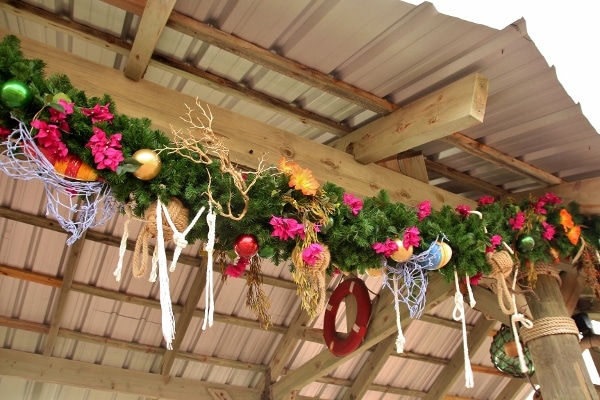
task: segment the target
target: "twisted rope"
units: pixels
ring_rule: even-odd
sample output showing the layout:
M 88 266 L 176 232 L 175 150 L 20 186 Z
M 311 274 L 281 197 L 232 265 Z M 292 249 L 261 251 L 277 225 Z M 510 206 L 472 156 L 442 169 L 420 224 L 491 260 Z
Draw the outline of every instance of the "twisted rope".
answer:
M 497 280 L 498 288 L 497 294 L 499 306 L 504 314 L 509 315 L 515 313 L 516 307 L 510 291 L 506 282 L 506 278 L 510 275 L 513 269 L 514 262 L 509 252 L 503 250 L 499 251 L 486 253 L 486 261 L 492 268 L 491 276 Z M 508 308 L 506 305 L 505 300 L 508 300 Z
M 562 281 L 560 277 L 558 268 L 551 264 L 545 262 L 539 261 L 535 264 L 534 268 L 537 275 L 543 274 L 545 275 L 549 275 L 553 277 L 558 281 L 560 287 L 561 284 L 562 286 Z
M 564 334 L 573 334 L 577 336 L 579 335 L 579 330 L 574 320 L 569 317 L 545 317 L 533 321 L 533 326 L 528 329 L 521 329 L 521 337 L 525 343 L 538 338 L 551 335 Z

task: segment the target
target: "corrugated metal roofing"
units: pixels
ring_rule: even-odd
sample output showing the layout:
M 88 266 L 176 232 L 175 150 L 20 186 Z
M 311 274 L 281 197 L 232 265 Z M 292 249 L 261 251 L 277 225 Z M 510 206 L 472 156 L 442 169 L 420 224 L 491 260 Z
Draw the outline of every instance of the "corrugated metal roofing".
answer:
M 484 123 L 460 132 L 470 138 L 570 182 L 600 176 L 597 164 L 600 148 L 597 133 L 563 89 L 555 74 L 528 36 L 524 19 L 498 30 L 439 14 L 429 2 L 416 7 L 396 0 L 281 1 L 269 0 L 247 2 L 178 0 L 175 11 L 387 100 L 391 105 L 403 106 L 471 73 L 480 72 L 490 83 Z M 160 374 L 163 361 L 161 323 L 157 285 L 133 278 L 126 270 L 120 283 L 112 275 L 118 259 L 118 247 L 88 239 L 83 247 L 68 299 L 60 300 L 60 279 L 64 274 L 72 250 L 64 245 L 67 234 L 0 217 L 0 264 L 59 279 L 41 283 L 0 276 L 0 316 L 14 322 L 0 328 L 2 348 L 43 354 L 55 304 L 64 300 L 64 311 L 52 356 L 138 371 Z M 215 277 L 216 322 L 210 329 L 202 330 L 201 312 L 192 320 L 171 371 L 171 376 L 258 389 L 286 329 L 293 323 L 300 303 L 290 285 L 263 285 L 272 305 L 273 330 L 260 330 L 252 312 L 245 306 L 245 281 L 230 278 L 225 282 Z M 169 26 L 164 31 L 155 50 L 158 55 L 174 59 L 354 129 L 377 117 L 376 112 L 219 48 Z M 420 359 L 391 355 L 372 385 L 380 389 L 367 391 L 364 399 L 415 399 L 427 392 L 444 365 L 430 360 L 448 360 L 463 347 L 460 330 L 416 320 L 406 329 L 407 351 Z M 336 138 L 336 134 L 231 94 L 211 88 L 185 74 L 179 76 L 159 62 L 153 60 L 144 79 L 324 144 Z M 69 33 L 55 23 L 43 24 L 29 12 L 15 12 L 22 2 L 7 1 L 0 9 L 0 27 L 121 71 L 127 60 L 127 50 L 100 46 L 97 39 Z M 428 159 L 513 193 L 547 185 L 497 165 L 491 160 L 473 156 L 442 140 L 415 147 Z M 134 39 L 140 17 L 101 1 L 32 0 L 25 3 L 130 42 Z M 141 399 L 147 397 L 0 377 L 0 392 L 16 399 Z M 298 393 L 301 398 L 343 399 L 367 357 L 367 351 L 342 363 L 318 381 L 307 384 Z M 40 183 L 19 181 L 0 175 L 0 207 L 38 216 L 45 216 L 45 193 Z M 489 373 L 475 372 L 475 389 L 466 389 L 460 377 L 447 394 L 465 398 L 496 400 L 510 379 Z M 293 371 L 326 350 L 322 342 L 311 340 L 311 329 L 322 330 L 322 316 L 299 333 L 308 339 L 300 341 L 285 364 L 284 372 Z M 181 263 L 170 277 L 173 303 L 183 305 L 198 268 Z M 430 184 L 474 199 L 485 193 L 468 185 L 430 172 Z M 288 265 L 263 265 L 265 277 L 291 282 Z M 116 238 L 123 236 L 124 219 L 120 217 L 93 231 Z M 489 339 L 471 355 L 473 365 L 490 367 Z M 454 299 L 449 299 L 427 313 L 431 318 L 451 319 Z M 104 289 L 136 299 L 130 304 L 120 297 L 107 297 L 84 288 Z M 374 293 L 381 291 L 381 278 L 363 276 Z M 482 315 L 467 309 L 467 324 L 474 325 Z M 199 244 L 184 250 L 187 256 L 198 255 Z M 108 346 L 90 339 L 90 334 L 107 339 Z M 134 238 L 141 227 L 133 223 L 130 234 Z M 196 309 L 204 311 L 204 292 Z M 138 351 L 125 347 L 125 343 L 140 345 Z M 529 389 L 524 386 L 517 398 L 523 398 Z M 127 251 L 125 266 L 130 264 L 131 252 Z M 14 320 L 22 321 L 27 327 L 15 326 Z M 330 289 L 340 281 L 334 277 Z

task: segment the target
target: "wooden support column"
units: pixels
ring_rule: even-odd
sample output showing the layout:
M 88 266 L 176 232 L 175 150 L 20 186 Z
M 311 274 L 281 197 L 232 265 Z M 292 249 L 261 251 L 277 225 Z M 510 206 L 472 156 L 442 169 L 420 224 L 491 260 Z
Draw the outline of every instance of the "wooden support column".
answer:
M 599 399 L 582 357 L 578 337 L 573 334 L 552 334 L 532 339 L 527 343 L 535 368 L 535 375 L 541 388 L 541 394 L 545 400 L 570 400 Z M 536 296 L 529 297 L 529 305 L 534 321 L 544 318 L 561 317 L 570 317 L 566 309 L 557 280 L 552 276 L 540 274 L 536 283 L 535 290 Z

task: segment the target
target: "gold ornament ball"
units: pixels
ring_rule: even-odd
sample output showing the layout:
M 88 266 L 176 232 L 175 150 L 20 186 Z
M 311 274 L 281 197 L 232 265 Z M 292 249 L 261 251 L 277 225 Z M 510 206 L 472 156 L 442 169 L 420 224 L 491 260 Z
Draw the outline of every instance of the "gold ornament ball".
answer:
M 148 149 L 140 149 L 133 154 L 132 158 L 142 164 L 137 170 L 131 173 L 136 177 L 141 180 L 150 180 L 156 177 L 160 172 L 162 165 L 159 155 L 155 151 Z
M 399 262 L 404 262 L 409 260 L 413 253 L 413 247 L 412 245 L 408 247 L 408 249 L 405 248 L 401 239 L 396 239 L 395 241 L 398 247 L 399 248 L 390 255 L 390 256 L 394 261 Z

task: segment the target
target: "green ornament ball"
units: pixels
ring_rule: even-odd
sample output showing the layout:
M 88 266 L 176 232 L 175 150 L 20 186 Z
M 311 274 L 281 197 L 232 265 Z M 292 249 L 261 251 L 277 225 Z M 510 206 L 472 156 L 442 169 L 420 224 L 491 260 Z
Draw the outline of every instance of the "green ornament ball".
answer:
M 518 248 L 523 252 L 528 252 L 532 250 L 535 246 L 535 241 L 532 237 L 527 235 L 527 236 L 522 237 L 519 241 Z
M 6 107 L 13 108 L 23 108 L 28 106 L 31 102 L 33 98 L 33 95 L 29 87 L 22 81 L 12 79 L 3 83 L 0 87 L 0 100 Z
M 272 257 L 276 252 L 276 250 L 274 247 L 267 245 L 265 246 L 263 246 L 259 249 L 258 254 L 260 257 L 265 258 L 267 259 Z

